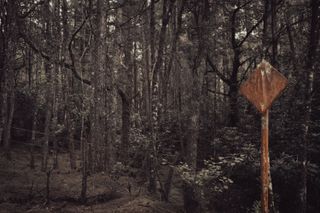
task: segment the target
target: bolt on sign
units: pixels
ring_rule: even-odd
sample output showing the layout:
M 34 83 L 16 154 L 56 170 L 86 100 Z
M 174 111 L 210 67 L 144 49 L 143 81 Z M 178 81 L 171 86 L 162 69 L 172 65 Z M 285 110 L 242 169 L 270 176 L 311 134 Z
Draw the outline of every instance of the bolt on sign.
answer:
M 274 101 L 281 93 L 285 88 L 288 82 L 286 78 L 266 61 L 262 59 L 262 61 L 256 68 L 247 80 L 240 87 L 240 93 L 248 99 L 258 110 L 262 115 L 262 123 L 261 140 L 262 138 L 261 147 L 261 186 L 262 190 L 261 197 L 261 209 L 263 213 L 269 213 L 268 207 L 269 199 L 268 200 L 269 186 L 269 173 L 270 169 L 269 158 L 269 150 L 268 146 L 269 142 L 269 109 Z

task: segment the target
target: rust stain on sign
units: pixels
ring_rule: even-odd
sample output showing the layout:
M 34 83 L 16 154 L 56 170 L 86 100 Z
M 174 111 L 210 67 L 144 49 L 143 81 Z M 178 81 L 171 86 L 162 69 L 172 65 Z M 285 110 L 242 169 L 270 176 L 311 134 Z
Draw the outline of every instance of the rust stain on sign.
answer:
M 240 91 L 242 95 L 243 95 L 263 114 L 269 109 L 273 101 L 279 96 L 286 86 L 288 82 L 286 78 L 266 61 L 262 59 L 262 61 L 253 72 L 247 81 L 243 83 L 240 87 Z

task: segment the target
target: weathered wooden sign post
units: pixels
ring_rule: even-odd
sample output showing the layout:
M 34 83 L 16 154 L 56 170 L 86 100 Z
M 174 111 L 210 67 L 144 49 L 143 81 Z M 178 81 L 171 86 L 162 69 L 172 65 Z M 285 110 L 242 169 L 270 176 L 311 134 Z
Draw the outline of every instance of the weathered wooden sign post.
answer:
M 269 203 L 268 199 L 269 179 L 268 175 L 269 171 L 269 151 L 268 147 L 269 139 L 269 109 L 273 101 L 277 98 L 287 85 L 287 79 L 279 72 L 266 61 L 262 59 L 262 61 L 253 72 L 247 81 L 240 86 L 240 90 L 241 94 L 245 96 L 259 111 L 262 115 L 261 122 L 262 120 L 261 145 L 261 186 L 262 190 L 261 197 L 261 208 L 263 213 L 268 213 L 268 203 Z

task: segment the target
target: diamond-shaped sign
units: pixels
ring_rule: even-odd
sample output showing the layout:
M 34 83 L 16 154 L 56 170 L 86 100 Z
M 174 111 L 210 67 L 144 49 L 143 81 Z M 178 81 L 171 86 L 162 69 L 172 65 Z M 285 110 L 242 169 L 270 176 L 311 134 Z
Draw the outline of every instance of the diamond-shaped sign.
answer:
M 273 101 L 277 98 L 287 85 L 287 79 L 279 72 L 266 61 L 262 59 L 262 61 L 253 72 L 247 81 L 240 86 L 240 90 L 241 94 L 245 96 L 261 113 L 265 113 L 267 109 L 269 109 Z

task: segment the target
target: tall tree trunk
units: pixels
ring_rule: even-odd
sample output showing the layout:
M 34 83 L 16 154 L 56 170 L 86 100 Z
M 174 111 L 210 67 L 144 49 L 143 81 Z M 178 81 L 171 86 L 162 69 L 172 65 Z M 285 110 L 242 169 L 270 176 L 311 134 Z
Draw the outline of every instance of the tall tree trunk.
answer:
M 270 0 L 264 0 L 264 9 L 263 22 L 263 26 L 262 43 L 262 58 L 266 58 L 268 50 L 267 48 L 268 44 L 268 25 L 269 27 L 268 19 L 270 8 Z
M 185 160 L 190 167 L 193 175 L 195 175 L 197 168 L 197 154 L 198 150 L 199 128 L 200 121 L 199 118 L 200 112 L 201 84 L 201 80 L 199 68 L 201 62 L 202 56 L 202 49 L 199 48 L 197 56 L 194 60 L 194 64 L 191 70 L 193 78 L 192 81 L 192 88 L 190 101 L 189 108 L 188 135 L 187 140 L 187 144 L 185 148 Z M 199 212 L 200 205 L 195 196 L 195 192 L 193 187 L 189 185 L 184 185 L 184 208 L 187 213 L 192 213 Z
M 204 81 L 203 77 L 203 72 L 200 67 L 203 60 L 204 55 L 206 52 L 204 40 L 205 40 L 205 30 L 204 26 L 207 24 L 205 16 L 207 13 L 209 8 L 205 5 L 206 0 L 197 2 L 197 3 L 193 11 L 193 16 L 194 24 L 197 30 L 197 48 L 196 53 L 193 58 L 190 68 L 192 78 L 191 93 L 188 108 L 189 119 L 188 122 L 188 132 L 184 156 L 185 156 L 184 161 L 187 163 L 191 170 L 192 175 L 196 175 L 197 167 L 197 157 L 198 149 L 200 117 L 200 108 L 202 100 L 201 92 L 202 84 Z M 185 184 L 184 189 L 183 197 L 184 201 L 184 208 L 187 213 L 191 213 L 201 212 L 201 207 L 199 202 L 196 198 L 194 188 L 190 184 Z
M 45 69 L 47 81 L 46 84 L 46 103 L 47 103 L 45 115 L 45 122 L 44 137 L 44 141 L 42 149 L 43 154 L 42 159 L 42 167 L 41 165 L 42 171 L 46 171 L 47 169 L 49 154 L 49 147 L 50 131 L 52 112 L 51 113 L 52 108 L 52 85 L 51 87 L 52 81 L 51 77 L 52 75 L 52 70 L 47 62 L 45 62 Z
M 53 86 L 52 84 L 53 98 L 52 120 L 51 127 L 52 133 L 51 138 L 53 146 L 53 169 L 59 169 L 59 158 L 58 160 L 59 155 L 58 138 L 56 137 L 56 133 L 58 129 L 59 102 L 60 94 L 63 94 L 61 89 L 62 85 L 59 83 L 63 81 L 58 78 L 62 78 L 62 67 L 61 63 L 55 63 L 53 67 L 54 67 L 54 72 L 56 73 L 53 77 Z M 66 14 L 61 14 L 66 12 L 63 6 L 62 1 L 59 0 L 53 3 L 54 12 L 53 12 L 55 17 L 59 17 L 57 19 L 53 24 L 53 30 L 52 34 L 56 39 L 58 44 L 56 48 L 57 58 L 59 61 L 63 61 L 63 55 L 65 51 L 66 35 L 63 35 L 64 26 L 63 19 Z M 62 21 L 62 27 L 60 26 Z
M 174 30 L 173 36 L 171 44 L 171 49 L 169 55 L 169 60 L 167 68 L 164 73 L 163 93 L 163 100 L 164 110 L 165 114 L 167 110 L 168 89 L 170 82 L 170 76 L 171 72 L 174 62 L 176 59 L 175 57 L 178 43 L 180 34 L 181 34 L 182 18 L 182 13 L 183 13 L 186 1 L 182 0 L 177 2 L 181 3 L 177 5 L 178 9 L 177 15 L 172 17 L 178 21 L 174 22 L 175 26 L 173 26 Z
M 118 127 L 117 118 L 118 118 L 116 113 L 118 108 L 117 89 L 117 85 L 116 81 L 118 76 L 118 73 L 116 72 L 108 66 L 108 68 L 105 74 L 105 82 L 107 82 L 108 93 L 106 94 L 105 99 L 105 108 L 106 112 L 109 116 L 106 117 L 105 122 L 106 139 L 105 140 L 105 156 L 106 168 L 107 172 L 110 172 L 113 168 L 113 166 L 117 160 L 116 149 L 116 142 L 117 134 L 116 132 Z M 109 65 L 112 59 L 111 60 L 109 57 L 106 60 Z M 107 29 L 108 32 L 111 29 Z
M 231 76 L 229 80 L 229 105 L 230 109 L 229 114 L 229 126 L 237 126 L 239 120 L 238 115 L 238 72 L 240 65 L 240 52 L 241 54 L 240 47 L 236 41 L 236 15 L 239 9 L 237 7 L 233 12 L 231 18 L 231 41 L 233 52 L 233 58 L 232 71 Z
M 136 58 L 137 58 L 137 44 L 138 43 L 134 42 L 133 51 L 133 57 L 132 61 L 133 65 L 132 64 L 133 74 L 133 94 L 130 96 L 134 96 L 131 98 L 133 102 L 133 112 L 136 113 L 138 112 L 139 108 L 139 104 L 140 94 L 138 94 L 138 73 L 139 75 L 138 70 Z M 137 119 L 135 119 L 134 122 L 134 126 L 137 127 L 138 125 Z
M 104 110 L 105 100 L 104 102 L 105 94 L 105 83 L 104 78 L 106 70 L 106 44 L 105 40 L 107 35 L 106 26 L 106 13 L 105 1 L 101 0 L 97 0 L 97 6 L 96 4 L 97 12 L 94 21 L 94 40 L 92 52 L 91 51 L 92 57 L 92 81 L 93 97 L 91 105 L 92 117 L 91 119 L 90 136 L 93 161 L 93 168 L 96 172 L 103 169 L 104 157 L 105 135 L 105 127 Z
M 84 137 L 85 126 L 84 125 L 84 113 L 82 113 L 81 116 L 81 131 L 80 135 L 81 151 L 81 156 L 82 166 L 81 173 L 82 177 L 81 186 L 81 193 L 80 198 L 82 203 L 85 203 L 87 200 L 87 171 L 88 166 L 87 163 L 87 145 L 86 140 Z M 82 104 L 82 108 L 84 105 L 85 104 Z
M 132 32 L 133 32 L 131 21 L 129 21 L 128 25 L 122 32 L 122 38 L 125 45 L 123 50 L 124 56 L 122 67 L 122 71 L 121 75 L 125 81 L 124 90 L 119 88 L 118 91 L 121 98 L 122 104 L 122 128 L 120 154 L 121 161 L 126 164 L 128 160 L 129 136 L 131 125 L 131 118 L 130 120 L 131 113 L 133 93 L 133 68 L 132 57 L 131 53 L 133 50 Z M 132 12 L 134 5 L 128 3 L 123 9 L 121 18 L 122 22 L 126 21 L 126 17 L 132 17 Z
M 153 125 L 152 126 L 152 142 L 149 148 L 149 162 L 150 167 L 149 176 L 149 191 L 153 194 L 156 190 L 156 158 L 156 151 L 157 131 L 159 119 L 158 115 L 159 115 L 159 84 L 158 80 L 159 78 L 159 74 L 161 70 L 163 62 L 163 57 L 165 45 L 166 33 L 167 26 L 169 22 L 174 3 L 174 0 L 164 0 L 162 10 L 162 23 L 159 36 L 159 41 L 158 46 L 157 57 L 154 65 L 152 71 L 153 74 L 151 88 L 152 99 L 151 101 L 152 117 L 153 115 L 152 121 Z
M 122 104 L 122 127 L 121 142 L 121 146 L 120 150 L 121 156 L 120 160 L 126 164 L 128 161 L 128 154 L 129 142 L 130 122 L 130 115 L 131 101 L 128 97 L 123 91 L 119 89 L 119 93 L 121 98 Z
M 87 178 L 88 174 L 87 167 L 87 159 L 86 157 L 87 153 L 86 148 L 86 144 L 85 139 L 82 139 L 81 142 L 83 147 L 82 150 L 82 168 L 81 173 L 82 177 L 81 182 L 81 193 L 80 198 L 82 203 L 86 203 L 87 199 Z
M 38 122 L 37 124 L 38 112 L 38 108 L 36 105 L 33 110 L 32 121 L 31 143 L 30 150 L 30 168 L 33 169 L 35 168 L 35 156 L 34 152 L 36 144 L 37 132 Z M 35 80 L 30 84 L 30 88 L 32 86 L 33 88 L 31 89 L 35 92 L 32 92 L 34 99 L 33 99 L 36 104 L 38 103 L 38 84 L 39 80 L 38 75 L 39 66 L 38 64 L 35 68 Z
M 210 133 L 211 129 L 209 129 L 209 104 L 210 98 L 208 93 L 209 89 L 209 77 L 207 72 L 206 73 L 203 79 L 201 91 L 201 95 L 202 99 L 200 105 L 200 112 L 199 121 L 201 128 L 199 131 L 201 136 L 198 141 L 198 145 L 197 150 L 198 150 L 197 157 L 197 167 L 200 168 L 204 165 L 204 160 L 208 159 L 209 156 L 210 158 L 210 149 L 211 145 L 212 144 L 208 143 L 210 137 Z M 207 64 L 205 70 L 207 71 L 207 66 Z
M 7 52 L 7 48 L 8 44 L 7 43 L 6 28 L 4 25 L 0 25 L 1 26 L 0 31 L 0 88 L 1 92 L 0 101 L 0 145 L 2 145 L 3 140 L 3 133 L 5 125 L 5 118 L 7 114 L 7 96 L 5 83 L 6 71 L 6 61 L 7 55 L 6 57 Z M 0 4 L 1 15 L 0 19 L 5 21 L 6 17 L 4 10 L 6 9 L 5 6 L 4 1 L 1 1 Z
M 271 64 L 274 66 L 278 65 L 277 64 L 277 54 L 278 42 L 276 37 L 277 25 L 277 12 L 276 14 L 277 6 L 277 0 L 271 0 L 271 25 L 272 43 L 272 57 Z
M 152 66 L 150 66 L 150 44 L 149 33 L 148 35 L 149 30 L 148 30 L 145 25 L 142 29 L 143 39 L 143 49 L 146 51 L 143 51 L 144 66 L 143 79 L 143 89 L 144 93 L 143 94 L 144 99 L 144 103 L 146 127 L 148 130 L 151 126 L 151 92 L 150 71 Z M 145 21 L 149 21 L 147 15 L 144 16 L 145 20 Z
M 35 168 L 35 163 L 34 148 L 36 144 L 35 145 L 36 138 L 37 122 L 37 109 L 34 109 L 32 121 L 32 129 L 31 138 L 30 155 L 30 168 L 33 169 Z
M 3 134 L 5 126 L 5 120 L 7 113 L 7 95 L 6 90 L 4 85 L 3 84 L 5 83 L 0 82 L 1 92 L 1 97 L 0 101 L 1 105 L 0 118 L 0 144 L 2 147 L 3 143 Z
M 70 125 L 68 129 L 68 141 L 69 141 L 68 145 L 69 151 L 70 162 L 70 166 L 71 170 L 75 170 L 76 168 L 76 159 L 75 150 L 74 139 L 75 129 L 75 125 L 71 119 L 69 125 Z
M 87 135 L 85 138 L 86 128 L 85 124 L 86 116 L 86 107 L 84 99 L 81 104 L 81 120 L 80 139 L 81 159 L 81 176 L 82 174 L 81 183 L 81 187 L 80 200 L 82 203 L 86 203 L 87 199 L 87 186 L 88 166 L 88 150 Z M 85 96 L 87 95 L 85 92 L 84 88 L 84 84 L 81 80 L 81 96 Z M 81 68 L 80 66 L 81 71 L 84 70 L 84 64 L 81 58 L 80 63 Z M 91 33 L 89 36 L 88 47 L 91 43 Z M 83 37 L 86 37 L 86 32 L 83 32 Z M 81 73 L 81 78 L 82 76 L 82 71 Z
M 150 20 L 149 24 L 150 28 L 149 31 L 150 53 L 150 59 L 151 71 L 155 61 L 155 27 L 155 0 L 150 0 L 150 5 L 149 14 Z
M 11 137 L 11 131 L 13 118 L 14 110 L 15 97 L 14 90 L 12 85 L 10 91 L 8 99 L 8 113 L 7 118 L 6 125 L 4 128 L 4 132 L 3 139 L 4 145 L 5 155 L 8 160 L 11 160 L 11 153 L 10 149 Z M 13 84 L 13 82 L 11 82 L 12 84 Z
M 52 115 L 53 95 L 53 90 L 52 92 L 53 84 L 53 76 L 51 64 L 46 60 L 44 62 L 44 68 L 46 79 L 46 84 L 45 88 L 46 92 L 46 101 L 45 124 L 45 130 L 44 141 L 42 149 L 43 153 L 42 160 L 42 170 L 44 171 L 48 170 L 47 169 L 49 154 L 49 147 L 50 131 Z M 43 12 L 45 31 L 44 33 L 46 37 L 46 41 L 45 43 L 47 48 L 49 49 L 51 37 L 51 26 L 52 28 L 51 21 L 50 6 L 49 2 L 45 2 L 44 4 L 44 8 Z
M 229 90 L 229 105 L 230 109 L 229 120 L 229 126 L 235 126 L 237 125 L 239 120 L 238 113 L 238 88 L 237 81 L 233 80 L 235 81 L 230 85 Z
M 56 132 L 58 123 L 58 106 L 57 87 L 57 77 L 55 74 L 52 79 L 52 85 L 51 83 L 52 88 L 51 89 L 53 93 L 52 100 L 53 98 L 52 105 L 52 119 L 50 129 L 51 129 L 51 133 L 50 137 L 53 145 L 53 169 L 57 169 L 59 168 L 58 155 L 58 144 L 56 136 Z M 54 70 L 57 71 L 59 70 Z
M 72 170 L 76 169 L 76 162 L 75 147 L 74 143 L 75 129 L 75 120 L 74 122 L 75 116 L 73 110 L 75 100 L 74 95 L 73 83 L 74 79 L 72 75 L 69 72 L 66 78 L 67 82 L 66 83 L 66 99 L 65 103 L 66 107 L 66 115 L 65 113 L 66 119 L 67 137 L 70 165 L 70 169 Z
M 319 37 L 320 33 L 319 24 L 320 23 L 319 16 L 319 10 L 320 5 L 319 1 L 315 0 L 311 0 L 310 8 L 311 10 L 310 26 L 309 35 L 309 44 L 306 62 L 305 69 L 305 73 L 304 73 L 306 85 L 305 96 L 305 111 L 303 127 L 304 132 L 303 133 L 303 141 L 304 147 L 302 161 L 302 186 L 300 195 L 301 203 L 301 212 L 306 213 L 308 210 L 307 196 L 308 174 L 308 152 L 310 136 L 310 122 L 311 118 L 310 116 L 312 111 L 311 108 L 313 89 L 315 70 L 315 65 L 314 67 L 317 52 L 317 48 L 319 44 Z
M 18 38 L 17 35 L 17 6 L 18 8 L 17 2 L 13 1 L 9 1 L 7 2 L 1 2 L 1 18 L 0 39 L 1 44 L 0 57 L 0 87 L 2 95 L 0 100 L 1 106 L 1 112 L 0 143 L 3 139 L 3 144 L 6 158 L 11 160 L 10 146 L 11 132 L 11 128 L 14 110 L 15 94 L 15 71 L 14 67 L 16 63 L 15 59 L 17 50 L 16 43 Z

